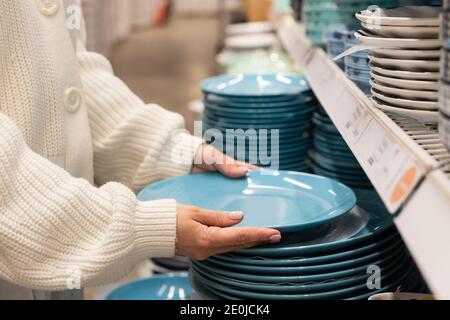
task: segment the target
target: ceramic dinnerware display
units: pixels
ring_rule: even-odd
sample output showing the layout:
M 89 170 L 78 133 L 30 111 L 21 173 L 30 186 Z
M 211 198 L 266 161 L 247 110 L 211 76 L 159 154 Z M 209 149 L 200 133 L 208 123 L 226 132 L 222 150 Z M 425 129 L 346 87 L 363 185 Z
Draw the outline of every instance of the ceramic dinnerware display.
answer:
M 251 74 L 223 75 L 207 79 L 200 84 L 204 94 L 204 100 L 205 110 L 203 116 L 203 128 L 206 141 L 233 158 L 273 169 L 301 171 L 310 170 L 305 162 L 310 145 L 309 129 L 312 112 L 318 104 L 305 78 L 295 74 L 271 73 L 273 74 Z
M 355 17 L 355 13 L 359 11 L 378 6 L 384 8 L 391 8 L 400 6 L 415 5 L 428 5 L 434 3 L 439 3 L 439 1 L 415 0 L 374 0 L 370 1 L 362 0 L 357 1 L 351 0 L 305 0 L 303 3 L 302 13 L 307 35 L 312 42 L 316 45 L 325 46 L 326 42 L 324 35 L 327 31 L 334 29 L 338 25 L 345 25 L 356 28 L 358 23 Z M 434 36 L 435 29 L 427 31 Z M 435 28 L 436 24 L 431 26 Z M 390 32 L 391 30 L 385 31 Z
M 365 299 L 374 294 L 402 289 L 410 291 L 422 291 L 423 284 L 413 261 L 392 222 L 392 217 L 375 196 L 360 197 L 358 201 L 350 188 L 332 179 L 305 173 L 264 170 L 250 171 L 247 177 L 242 179 L 229 179 L 217 173 L 203 173 L 167 179 L 149 186 L 139 193 L 138 200 L 147 201 L 165 198 L 174 198 L 179 202 L 211 209 L 231 211 L 240 210 L 245 211 L 245 217 L 238 226 L 250 226 L 273 227 L 281 231 L 283 239 L 279 243 L 239 250 L 231 253 L 216 255 L 204 261 L 191 261 L 190 277 L 195 293 L 203 298 L 247 299 Z M 381 271 L 380 287 L 374 288 L 366 286 L 370 275 L 369 268 L 376 268 Z
M 315 175 L 303 173 L 265 170 L 251 171 L 245 179 L 231 179 L 217 173 L 209 173 L 195 174 L 168 179 L 151 185 L 141 191 L 138 197 L 143 201 L 147 201 L 170 198 L 176 199 L 180 203 L 213 210 L 234 211 L 242 211 L 246 213 L 243 221 L 237 226 L 260 227 L 272 227 L 286 233 L 314 228 L 329 223 L 347 213 L 355 206 L 356 197 L 353 191 L 346 186 L 331 179 Z
M 446 6 L 442 16 L 442 27 L 441 25 L 442 32 L 443 48 L 441 52 L 441 58 L 440 62 L 441 70 L 440 82 L 439 101 L 439 130 L 440 138 L 450 152 L 450 8 Z
M 405 6 L 400 8 L 365 10 L 355 15 L 361 22 L 363 29 L 355 33 L 355 37 L 360 40 L 363 44 L 375 47 L 369 54 L 371 73 L 371 86 L 372 100 L 375 106 L 385 111 L 412 118 L 423 123 L 437 124 L 438 114 L 438 82 L 440 65 L 439 60 L 439 52 L 441 45 L 439 38 L 439 13 L 443 10 L 439 7 L 425 6 Z
M 311 164 L 314 173 L 335 179 L 353 188 L 364 189 L 371 189 L 372 185 L 361 167 L 339 132 L 330 119 L 323 108 L 319 108 L 313 115 L 314 130 L 313 131 L 313 147 L 309 153 L 309 157 Z
M 356 300 L 367 299 L 374 294 L 399 290 L 409 292 L 427 292 L 424 283 L 402 240 L 392 223 L 392 219 L 380 202 L 376 204 L 373 199 L 368 201 L 361 201 L 346 215 L 337 220 L 332 230 L 345 230 L 355 225 L 360 226 L 353 232 L 337 238 L 323 235 L 313 240 L 303 241 L 295 237 L 284 239 L 281 243 L 242 250 L 212 257 L 205 261 L 192 261 L 190 273 L 191 284 L 199 297 L 206 299 L 265 299 L 288 300 L 331 299 L 345 299 Z M 369 276 L 368 269 L 376 266 L 381 272 L 380 287 L 371 289 L 367 285 Z

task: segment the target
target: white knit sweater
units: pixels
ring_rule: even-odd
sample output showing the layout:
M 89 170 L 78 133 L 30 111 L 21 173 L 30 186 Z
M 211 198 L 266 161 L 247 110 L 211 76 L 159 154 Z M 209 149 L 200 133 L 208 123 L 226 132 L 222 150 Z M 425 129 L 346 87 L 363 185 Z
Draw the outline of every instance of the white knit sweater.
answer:
M 0 298 L 26 298 L 49 297 L 48 294 L 28 289 L 63 290 L 77 284 L 79 274 L 82 286 L 95 286 L 116 280 L 126 274 L 135 263 L 150 256 L 173 256 L 176 230 L 176 204 L 174 200 L 138 202 L 133 192 L 158 179 L 189 173 L 193 156 L 201 141 L 177 130 L 185 126 L 181 116 L 167 111 L 156 105 L 146 105 L 128 89 L 126 85 L 114 76 L 109 62 L 103 56 L 85 51 L 83 31 L 66 29 L 67 8 L 79 1 L 73 0 L 0 0 Z M 92 185 L 93 181 L 102 187 L 97 188 Z

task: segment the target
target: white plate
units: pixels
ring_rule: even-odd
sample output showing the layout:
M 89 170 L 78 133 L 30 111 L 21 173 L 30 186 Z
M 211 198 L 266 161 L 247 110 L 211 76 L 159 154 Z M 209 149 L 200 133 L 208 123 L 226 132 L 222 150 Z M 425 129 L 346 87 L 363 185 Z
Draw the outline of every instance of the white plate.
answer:
M 406 109 L 415 110 L 438 111 L 438 102 L 422 101 L 414 100 L 398 98 L 386 95 L 379 91 L 373 87 L 371 90 L 372 95 L 386 103 L 393 106 Z
M 439 83 L 436 81 L 427 81 L 415 80 L 397 79 L 399 78 L 388 77 L 378 74 L 372 70 L 371 76 L 377 81 L 384 84 L 406 89 L 419 90 L 428 90 L 437 91 L 439 88 Z
M 371 80 L 370 83 L 373 88 L 377 89 L 381 93 L 398 97 L 412 100 L 417 99 L 422 99 L 433 102 L 437 102 L 439 95 L 437 91 L 432 91 L 414 90 L 404 89 L 392 87 L 378 83 L 375 81 Z
M 251 22 L 249 23 L 241 23 L 228 25 L 226 28 L 226 34 L 229 36 L 248 34 L 263 33 L 268 33 L 273 31 L 274 29 L 272 24 L 267 22 Z
M 371 62 L 369 65 L 371 69 L 379 74 L 392 77 L 404 79 L 417 80 L 439 80 L 439 72 L 416 72 L 393 69 L 386 68 L 383 66 L 378 65 Z
M 422 123 L 430 124 L 434 124 L 438 122 L 439 113 L 435 111 L 413 110 L 406 109 L 388 105 L 381 101 L 373 97 L 372 98 L 372 102 L 374 106 L 384 111 L 397 114 L 411 118 L 412 118 Z
M 417 50 L 411 49 L 413 50 L 401 49 L 391 49 L 378 48 L 371 50 L 372 54 L 379 57 L 384 57 L 398 59 L 416 59 L 433 58 L 440 59 L 440 50 Z
M 439 33 L 440 29 L 439 26 L 430 26 L 416 27 L 408 26 L 410 27 L 400 26 L 391 26 L 371 24 L 362 21 L 362 26 L 366 29 L 373 33 L 377 34 L 383 37 L 394 38 L 412 38 L 431 39 L 435 39 L 439 38 Z
M 387 38 L 376 36 L 360 30 L 354 34 L 356 38 L 366 45 L 388 48 L 434 48 L 441 48 L 441 41 L 437 39 L 398 38 Z
M 439 70 L 440 64 L 439 60 L 434 61 L 432 60 L 411 60 L 399 59 L 383 58 L 377 57 L 369 53 L 369 59 L 379 65 L 401 69 L 407 71 L 427 71 L 438 72 Z
M 439 17 L 439 13 L 443 11 L 441 7 L 422 6 L 405 6 L 403 7 L 388 9 L 377 8 L 377 10 L 366 10 L 356 13 L 356 18 L 365 23 L 374 24 L 394 26 L 440 26 Z
M 277 43 L 277 39 L 275 35 L 270 33 L 261 33 L 259 34 L 255 34 L 235 36 L 229 37 L 225 39 L 225 44 L 226 48 L 230 49 L 241 50 L 246 50 L 264 48 L 268 48 L 272 47 Z

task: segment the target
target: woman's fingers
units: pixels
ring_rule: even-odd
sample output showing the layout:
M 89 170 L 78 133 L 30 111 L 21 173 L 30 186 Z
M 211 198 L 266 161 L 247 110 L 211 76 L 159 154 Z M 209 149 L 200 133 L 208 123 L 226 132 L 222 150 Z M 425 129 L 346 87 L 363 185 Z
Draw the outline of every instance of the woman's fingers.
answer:
M 254 165 L 249 164 L 242 162 L 234 160 L 231 158 L 225 156 L 226 160 L 221 163 L 217 163 L 216 166 L 217 170 L 222 173 L 222 174 L 231 178 L 238 178 L 243 177 L 247 174 L 249 170 L 259 170 L 260 168 Z
M 176 250 L 180 253 L 199 260 L 205 259 L 212 255 L 263 244 L 280 242 L 281 236 L 279 231 L 275 229 L 265 228 L 231 227 L 243 220 L 243 212 L 229 212 L 205 210 L 194 206 L 189 206 L 178 204 L 177 227 L 177 233 Z
M 274 229 L 266 228 L 233 227 L 229 228 L 208 227 L 205 231 L 207 241 L 211 248 L 223 248 L 228 247 L 233 250 L 243 248 L 260 244 L 275 243 L 279 242 L 281 239 L 281 235 L 279 231 Z
M 220 211 L 201 209 L 197 209 L 194 214 L 193 217 L 194 220 L 204 225 L 209 226 L 224 227 L 228 227 L 237 224 L 243 220 L 244 214 L 242 211 L 236 211 L 230 212 L 224 211 Z

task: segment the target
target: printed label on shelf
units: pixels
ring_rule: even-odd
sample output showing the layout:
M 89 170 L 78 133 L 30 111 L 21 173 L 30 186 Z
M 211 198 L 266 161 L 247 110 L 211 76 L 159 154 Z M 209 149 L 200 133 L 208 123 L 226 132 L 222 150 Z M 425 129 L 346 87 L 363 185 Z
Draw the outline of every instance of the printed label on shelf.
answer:
M 318 51 L 307 63 L 305 72 L 310 84 L 319 100 L 358 160 L 388 209 L 392 213 L 396 212 L 406 198 L 412 191 L 419 180 L 425 172 L 417 163 L 414 156 L 377 121 L 364 104 L 359 101 L 352 88 L 353 84 L 343 80 L 341 70 L 325 56 L 324 52 Z

